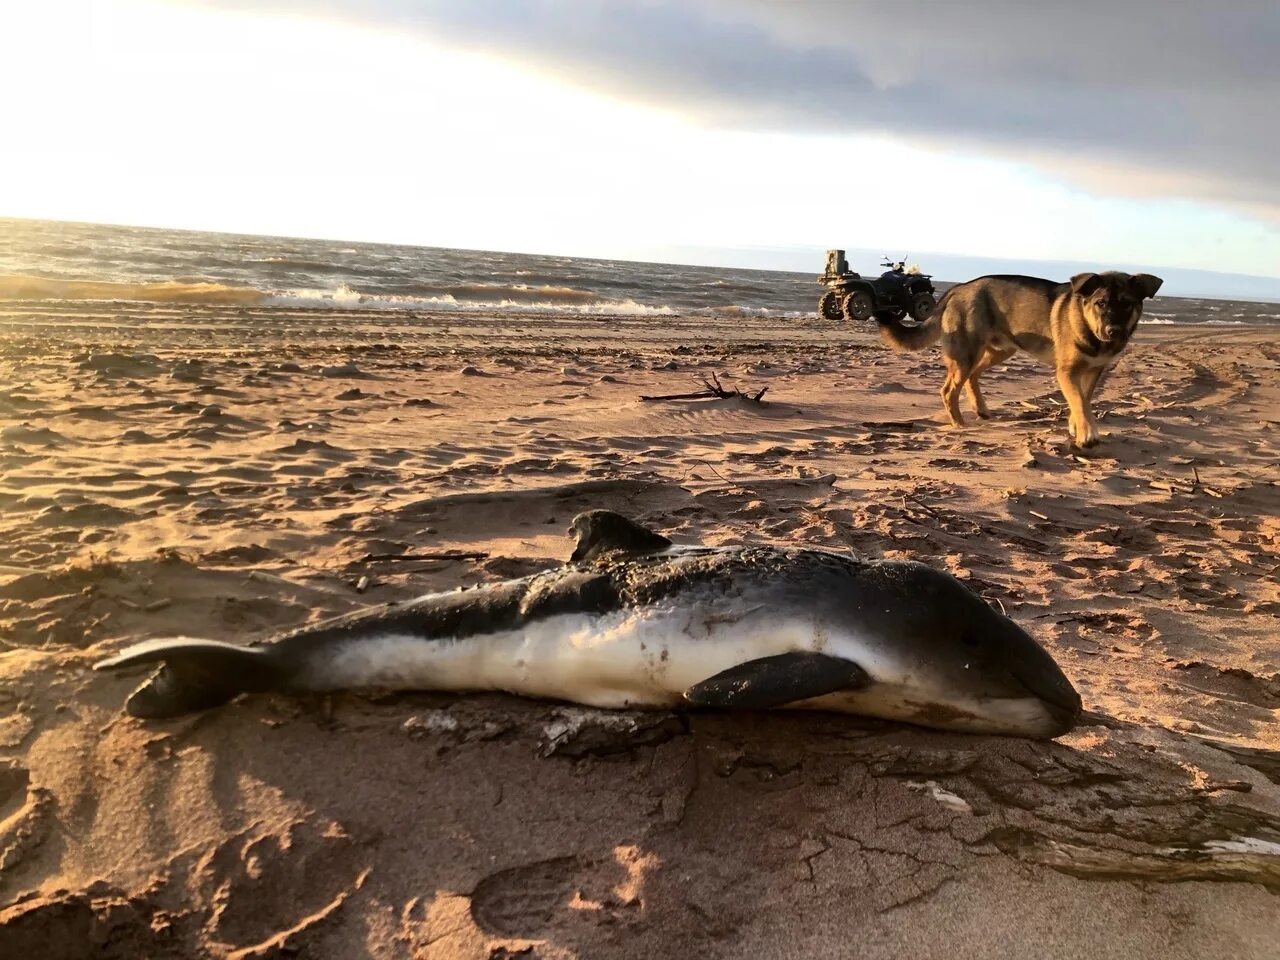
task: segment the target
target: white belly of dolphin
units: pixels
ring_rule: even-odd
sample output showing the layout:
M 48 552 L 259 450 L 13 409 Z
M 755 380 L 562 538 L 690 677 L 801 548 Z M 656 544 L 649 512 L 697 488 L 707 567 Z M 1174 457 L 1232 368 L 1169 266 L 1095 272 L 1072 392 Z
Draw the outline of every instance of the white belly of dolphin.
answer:
M 599 707 L 670 706 L 680 702 L 685 689 L 742 662 L 792 651 L 818 651 L 854 660 L 874 675 L 878 666 L 855 636 L 829 633 L 817 619 L 779 615 L 745 602 L 629 609 L 602 615 L 573 613 L 554 616 L 515 629 L 452 639 L 430 639 L 390 632 L 337 644 L 309 662 L 295 684 L 315 690 L 363 687 L 439 690 L 499 690 L 531 696 L 562 699 Z

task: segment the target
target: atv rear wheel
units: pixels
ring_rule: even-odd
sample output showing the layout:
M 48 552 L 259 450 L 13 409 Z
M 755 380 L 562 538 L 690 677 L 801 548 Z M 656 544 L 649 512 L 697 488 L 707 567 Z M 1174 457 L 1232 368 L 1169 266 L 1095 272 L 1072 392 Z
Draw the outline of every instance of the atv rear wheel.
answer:
M 867 321 L 872 317 L 874 310 L 874 305 L 869 294 L 865 291 L 857 290 L 846 296 L 843 302 L 843 314 L 849 321 L 862 322 Z
M 820 316 L 830 321 L 840 321 L 843 317 L 840 296 L 837 291 L 832 290 L 825 293 L 820 300 L 818 309 Z
M 923 321 L 929 318 L 932 314 L 936 306 L 936 301 L 933 295 L 929 293 L 919 293 L 912 299 L 911 310 L 911 314 L 914 319 L 918 321 Z

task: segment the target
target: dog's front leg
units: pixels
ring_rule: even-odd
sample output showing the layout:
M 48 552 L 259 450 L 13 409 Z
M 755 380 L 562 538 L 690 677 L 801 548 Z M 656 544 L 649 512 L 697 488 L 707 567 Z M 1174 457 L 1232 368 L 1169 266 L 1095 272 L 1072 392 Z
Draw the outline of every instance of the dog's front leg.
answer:
M 1097 426 L 1089 407 L 1088 396 L 1093 381 L 1091 368 L 1085 364 L 1076 364 L 1068 367 L 1059 367 L 1057 372 L 1058 380 L 1070 411 L 1069 434 L 1077 446 L 1086 448 L 1095 445 L 1099 440 Z
M 1089 367 L 1083 376 L 1084 396 L 1086 404 L 1092 416 L 1092 402 L 1104 377 L 1110 369 L 1110 365 L 1098 367 Z

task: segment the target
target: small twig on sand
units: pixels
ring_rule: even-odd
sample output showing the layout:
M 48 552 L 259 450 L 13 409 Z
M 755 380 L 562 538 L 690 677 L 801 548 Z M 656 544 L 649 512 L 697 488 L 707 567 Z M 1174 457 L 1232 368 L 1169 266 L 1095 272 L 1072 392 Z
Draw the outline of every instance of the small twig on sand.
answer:
M 697 461 L 703 464 L 718 478 L 731 486 L 741 486 L 725 477 L 714 468 L 708 461 L 699 459 L 701 460 Z
M 1152 480 L 1147 483 L 1150 488 L 1157 489 L 1173 494 L 1185 494 L 1194 492 L 1194 487 L 1187 488 L 1171 482 Z
M 908 494 L 903 497 L 904 501 L 909 501 L 918 506 L 930 515 L 940 521 L 945 520 L 940 514 L 928 505 L 918 499 L 912 495 Z
M 760 404 L 764 395 L 768 389 L 768 385 L 753 394 L 738 390 L 729 390 L 724 387 L 716 374 L 712 373 L 709 378 L 704 377 L 701 381 L 703 389 L 697 392 L 667 395 L 641 395 L 640 400 L 645 401 L 662 401 L 704 399 L 731 399 L 736 398 Z
M 1203 483 L 1199 476 L 1197 468 L 1193 464 L 1192 468 L 1194 480 L 1192 488 L 1192 492 L 1200 492 L 1217 499 L 1222 499 L 1225 495 L 1220 491 Z
M 437 551 L 439 552 L 404 554 L 367 554 L 361 558 L 361 562 L 405 562 L 439 560 L 455 560 L 486 559 L 490 556 L 487 552 L 473 551 Z
M 998 535 L 982 523 L 967 517 L 959 516 L 949 519 L 913 495 L 905 493 L 902 497 L 905 519 L 923 526 L 925 523 L 910 516 L 910 508 L 906 506 L 908 501 L 924 511 L 937 522 L 944 531 L 953 532 L 947 529 L 952 519 L 966 522 L 972 526 L 970 533 L 978 532 L 990 535 Z M 955 531 L 959 536 L 967 536 L 968 534 Z

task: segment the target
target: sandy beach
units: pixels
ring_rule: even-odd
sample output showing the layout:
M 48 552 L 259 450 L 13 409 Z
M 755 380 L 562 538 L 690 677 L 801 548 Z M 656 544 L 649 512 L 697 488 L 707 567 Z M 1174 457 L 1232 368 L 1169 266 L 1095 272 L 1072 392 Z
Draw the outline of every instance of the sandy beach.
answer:
M 983 379 L 993 421 L 943 428 L 937 354 L 891 355 L 869 333 L 808 318 L 540 316 L 322 310 L 237 305 L 0 302 L 0 956 L 18 958 L 586 958 L 859 956 L 868 958 L 1275 957 L 1280 937 L 1280 550 L 1280 327 L 1145 325 L 1099 394 L 1105 443 L 1083 455 L 1066 447 L 1066 411 L 1050 371 L 1021 356 Z M 565 561 L 572 515 L 597 506 L 622 511 L 684 543 L 803 543 L 875 557 L 919 559 L 949 570 L 1026 627 L 1071 676 L 1093 718 L 1055 743 L 956 735 L 841 717 L 793 714 L 607 714 L 497 695 L 349 694 L 320 698 L 249 697 L 185 720 L 144 724 L 120 713 L 138 678 L 92 674 L 91 664 L 138 639 L 187 634 L 238 642 L 379 601 L 532 573 Z M 645 402 L 639 396 L 687 392 L 712 374 L 767 401 Z M 409 561 L 401 555 L 451 551 L 479 556 Z

